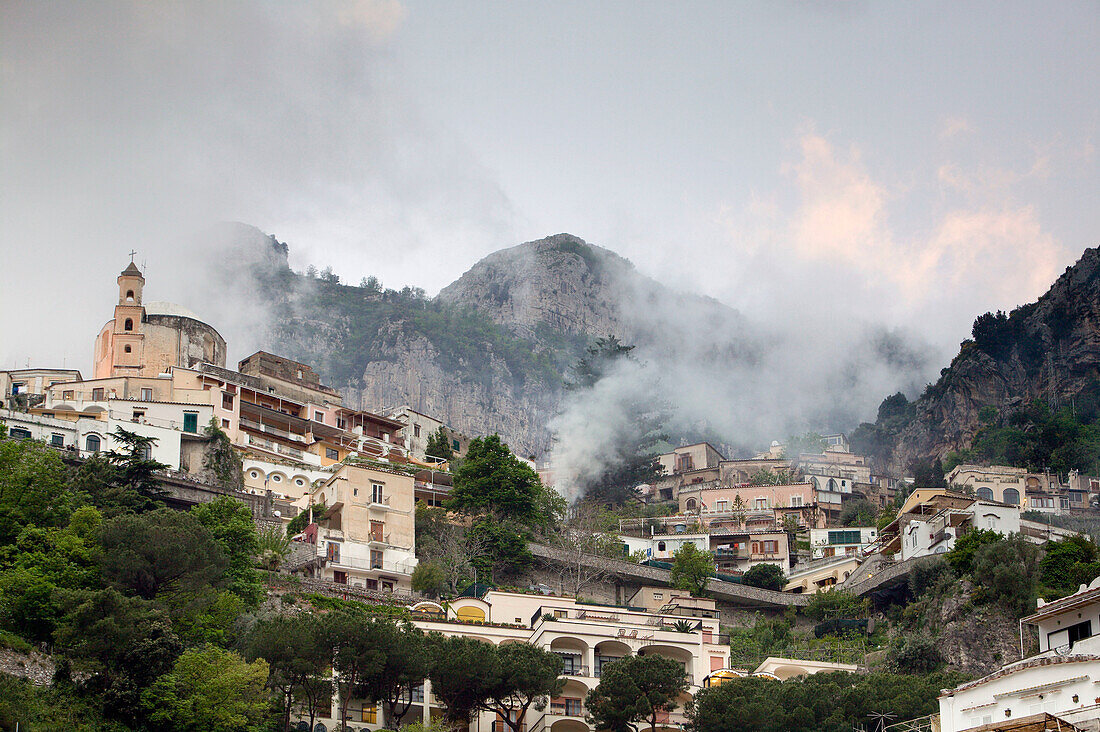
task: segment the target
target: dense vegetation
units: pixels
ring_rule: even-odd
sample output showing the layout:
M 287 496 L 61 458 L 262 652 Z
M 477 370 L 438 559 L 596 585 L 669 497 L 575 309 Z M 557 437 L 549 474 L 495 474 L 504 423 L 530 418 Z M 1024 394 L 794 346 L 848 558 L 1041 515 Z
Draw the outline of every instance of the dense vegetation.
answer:
M 25 703 L 2 710 L 7 720 L 19 721 L 21 729 L 246 729 L 248 725 L 224 725 L 202 715 L 227 688 L 237 689 L 245 710 L 219 709 L 211 714 L 256 721 L 267 715 L 266 665 L 249 666 L 229 648 L 239 637 L 239 621 L 256 608 L 265 591 L 253 562 L 260 546 L 249 508 L 227 497 L 183 513 L 160 507 L 154 474 L 159 465 L 142 457 L 141 440 L 130 440 L 130 451 L 94 457 L 77 468 L 66 467 L 56 451 L 32 440 L 0 440 L 0 628 L 11 647 L 27 641 L 49 651 L 59 663 L 54 687 L 46 692 L 5 680 Z M 82 710 L 79 722 L 70 724 L 69 708 Z M 178 713 L 182 703 L 195 712 L 193 719 Z
M 393 360 L 396 343 L 422 336 L 438 350 L 444 367 L 473 379 L 489 379 L 491 358 L 503 359 L 514 379 L 516 388 L 532 381 L 560 387 L 563 372 L 583 346 L 583 339 L 556 333 L 541 333 L 539 341 L 523 339 L 475 310 L 455 308 L 427 297 L 421 288 L 384 289 L 376 278 L 364 278 L 359 286 L 342 285 L 331 269 L 299 275 L 285 269 L 255 271 L 256 279 L 270 292 L 272 302 L 283 302 L 283 330 L 275 334 L 293 346 L 294 356 L 318 365 L 332 384 L 359 384 L 367 362 Z M 298 339 L 295 329 L 303 320 L 321 327 L 327 338 L 335 341 L 320 349 Z

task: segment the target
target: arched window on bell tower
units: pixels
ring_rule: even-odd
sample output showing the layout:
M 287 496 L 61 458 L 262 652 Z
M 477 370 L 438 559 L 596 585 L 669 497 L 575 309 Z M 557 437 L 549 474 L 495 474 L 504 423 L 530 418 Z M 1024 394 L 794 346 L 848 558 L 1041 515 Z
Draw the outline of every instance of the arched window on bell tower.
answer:
M 130 305 L 135 306 L 141 304 L 142 292 L 145 281 L 140 269 L 132 261 L 121 273 L 118 279 L 119 291 L 119 305 Z

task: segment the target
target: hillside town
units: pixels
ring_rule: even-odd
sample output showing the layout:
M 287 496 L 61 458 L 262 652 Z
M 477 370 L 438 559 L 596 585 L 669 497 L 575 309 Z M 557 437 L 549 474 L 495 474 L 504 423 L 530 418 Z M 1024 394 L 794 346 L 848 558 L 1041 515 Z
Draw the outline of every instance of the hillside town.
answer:
M 472 730 L 575 732 L 608 728 L 597 710 L 606 669 L 631 657 L 669 659 L 682 676 L 680 690 L 654 706 L 646 720 L 651 729 L 704 729 L 706 691 L 743 679 L 794 680 L 831 673 L 868 674 L 883 662 L 870 643 L 888 605 L 914 601 L 918 573 L 974 549 L 973 540 L 1010 537 L 1042 549 L 1088 539 L 1085 527 L 1100 517 L 1100 476 L 1033 471 L 1001 465 L 957 464 L 935 486 L 880 472 L 872 459 L 853 452 L 845 434 L 814 435 L 811 449 L 791 453 L 779 440 L 751 457 L 728 458 L 708 442 L 671 447 L 655 457 L 656 472 L 617 513 L 604 508 L 599 525 L 581 520 L 587 507 L 569 507 L 557 536 L 526 534 L 530 560 L 520 572 L 483 572 L 465 555 L 452 560 L 450 581 L 430 583 L 426 567 L 445 567 L 444 537 L 427 528 L 428 516 L 467 537 L 457 554 L 472 553 L 470 516 L 458 509 L 454 494 L 486 443 L 406 405 L 350 405 L 307 364 L 261 350 L 227 367 L 227 344 L 215 327 L 180 305 L 146 300 L 146 279 L 132 261 L 119 273 L 113 315 L 88 341 L 95 355 L 92 375 L 46 365 L 0 372 L 6 442 L 38 442 L 70 466 L 126 453 L 157 466 L 158 500 L 177 511 L 230 498 L 248 509 L 256 528 L 284 538 L 265 583 L 269 601 L 280 605 L 296 592 L 355 606 L 395 608 L 417 629 L 434 637 L 474 640 L 502 648 L 519 642 L 549 652 L 561 668 L 539 703 L 515 708 L 476 704 L 463 722 Z M 935 711 L 875 728 L 896 730 L 1095 730 L 1100 728 L 1100 654 L 1090 645 L 1100 619 L 1100 571 L 1050 602 L 1040 598 L 1019 620 L 1016 654 L 922 700 Z M 339 664 L 329 671 L 330 693 L 308 703 L 288 690 L 287 723 L 300 730 L 377 730 L 414 720 L 426 726 L 455 716 L 427 673 L 409 686 L 401 715 L 354 683 L 341 685 Z M 730 638 L 758 627 L 763 618 L 787 618 L 791 625 L 837 641 L 746 651 Z M 553 463 L 512 454 L 504 447 L 505 458 L 554 494 Z M 683 580 L 691 557 L 703 558 L 703 574 Z M 838 597 L 852 605 L 846 610 L 821 610 Z

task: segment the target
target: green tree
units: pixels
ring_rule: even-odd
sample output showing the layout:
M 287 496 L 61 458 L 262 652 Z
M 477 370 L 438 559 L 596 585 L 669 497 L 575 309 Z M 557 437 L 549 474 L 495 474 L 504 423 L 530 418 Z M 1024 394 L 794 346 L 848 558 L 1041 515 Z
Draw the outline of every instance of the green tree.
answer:
M 1004 535 L 990 529 L 973 529 L 957 538 L 952 549 L 943 556 L 957 575 L 961 576 L 970 573 L 973 567 L 973 561 L 976 553 L 981 546 L 997 543 L 1004 539 Z
M 832 589 L 814 593 L 804 611 L 808 617 L 820 621 L 836 619 L 854 619 L 866 616 L 870 609 L 870 601 L 845 590 Z
M 528 526 L 539 524 L 543 519 L 537 511 L 541 483 L 535 471 L 517 458 L 501 440 L 499 434 L 472 439 L 465 459 L 454 475 L 454 484 L 446 505 L 448 509 L 478 516 L 490 516 L 496 521 L 509 520 Z
M 375 649 L 382 652 L 382 664 L 364 677 L 360 688 L 365 698 L 382 703 L 385 726 L 396 731 L 412 705 L 413 690 L 427 678 L 430 670 L 432 647 L 423 632 L 406 620 L 396 622 L 386 619 L 377 619 L 368 626 L 368 634 Z
M 368 617 L 361 612 L 344 609 L 328 615 L 326 622 L 329 642 L 333 650 L 334 683 L 337 689 L 341 703 L 339 714 L 341 732 L 346 731 L 347 710 L 352 698 L 363 694 L 367 685 L 382 671 L 385 665 L 385 652 L 376 645 L 376 638 L 379 634 L 379 624 L 393 622 L 386 618 Z
M 64 525 L 72 508 L 71 494 L 66 489 L 66 469 L 56 451 L 35 440 L 0 440 L 0 546 L 12 543 L 25 525 L 32 524 L 43 527 Z
M 429 674 L 433 694 L 444 704 L 447 719 L 456 726 L 469 723 L 472 714 L 479 709 L 489 696 L 491 686 L 489 680 L 497 673 L 496 667 L 499 662 L 495 645 L 463 636 L 445 638 L 436 636 L 431 641 L 433 659 Z
M 222 583 L 227 563 L 224 553 L 206 528 L 193 514 L 162 509 L 138 515 L 125 514 L 104 522 L 100 539 L 102 547 L 101 568 L 107 583 L 146 599 L 154 599 L 161 593 L 193 592 Z
M 56 649 L 67 665 L 88 675 L 84 688 L 102 695 L 104 711 L 109 717 L 140 729 L 148 719 L 140 696 L 155 680 L 171 670 L 183 647 L 165 613 L 151 603 L 139 598 L 124 596 L 112 588 L 73 594 L 66 597 L 66 611 L 55 632 Z
M 742 577 L 742 583 L 749 586 L 772 590 L 781 591 L 786 583 L 786 578 L 781 567 L 775 564 L 765 563 L 752 566 Z
M 1014 534 L 998 542 L 981 546 L 974 554 L 972 575 L 980 590 L 980 596 L 983 600 L 996 603 L 1019 616 L 1035 611 L 1040 572 L 1039 549 L 1020 534 Z
M 844 503 L 839 518 L 841 527 L 858 527 L 875 526 L 880 512 L 877 505 L 865 499 L 861 499 Z
M 184 652 L 177 660 L 170 672 L 160 677 L 141 697 L 149 713 L 149 718 L 159 729 L 177 732 L 261 732 L 268 723 L 269 704 L 265 686 L 268 676 L 268 664 L 261 659 L 248 663 L 235 653 L 210 645 Z
M 455 456 L 451 443 L 450 437 L 445 428 L 441 426 L 434 432 L 428 436 L 427 444 L 425 450 L 426 455 L 440 458 L 447 461 L 453 460 Z
M 670 581 L 674 587 L 688 591 L 692 596 L 701 597 L 705 596 L 707 584 L 710 577 L 714 575 L 715 567 L 713 559 L 710 553 L 699 549 L 692 543 L 685 543 L 675 552 L 670 573 Z
M 433 598 L 437 598 L 449 588 L 447 573 L 441 566 L 431 561 L 422 561 L 416 566 L 411 577 L 412 589 Z
M 195 506 L 190 512 L 208 531 L 226 559 L 228 564 L 224 575 L 228 590 L 234 593 L 248 606 L 256 606 L 264 591 L 260 576 L 253 565 L 259 553 L 259 538 L 250 508 L 242 502 L 227 496 L 219 496 L 212 502 Z
M 1041 584 L 1056 594 L 1062 595 L 1074 593 L 1081 584 L 1087 584 L 1100 575 L 1100 565 L 1097 546 L 1089 538 L 1078 535 L 1059 541 L 1048 542 L 1044 548 L 1045 552 L 1041 562 Z
M 497 580 L 522 574 L 533 564 L 534 558 L 527 546 L 527 533 L 524 527 L 508 522 L 499 522 L 485 517 L 475 521 L 466 532 L 466 541 L 471 546 L 477 547 L 479 553 L 471 558 L 471 563 L 478 573 L 479 578 Z
M 313 730 L 319 698 L 313 698 L 322 688 L 310 683 L 313 679 L 323 677 L 331 660 L 331 651 L 322 621 L 311 613 L 302 613 L 292 616 L 275 616 L 258 621 L 247 637 L 245 657 L 249 660 L 264 659 L 269 665 L 268 687 L 278 694 L 281 710 L 281 729 L 286 732 L 290 729 L 290 717 L 295 699 L 305 699 L 310 715 L 309 729 Z M 331 697 L 331 684 L 327 692 Z
M 158 439 L 116 427 L 111 436 L 121 447 L 121 451 L 111 450 L 106 453 L 106 458 L 116 469 L 114 479 L 118 486 L 126 490 L 133 491 L 148 499 L 157 499 L 163 496 L 164 491 L 157 474 L 170 467 L 151 458 L 151 452 Z
M 520 732 L 526 727 L 526 714 L 532 705 L 544 704 L 548 697 L 558 695 L 565 681 L 559 678 L 562 670 L 562 659 L 557 654 L 526 643 L 509 643 L 497 647 L 496 674 L 492 677 L 487 701 L 482 706 L 490 712 L 496 712 L 513 732 Z
M 672 711 L 678 704 L 678 699 L 689 687 L 681 662 L 655 654 L 642 656 L 630 656 L 603 667 L 599 684 L 586 695 L 585 704 L 589 714 L 589 721 L 599 729 L 614 732 L 631 732 L 634 722 L 648 722 L 651 732 L 655 732 L 658 718 L 662 712 Z
M 871 712 L 891 712 L 900 720 L 915 719 L 937 711 L 940 689 L 956 686 L 964 677 L 953 673 L 936 673 L 925 675 L 824 673 L 781 682 L 759 677 L 732 679 L 697 692 L 687 710 L 694 732 L 846 732 L 865 725 Z
M 213 475 L 220 486 L 228 490 L 235 490 L 239 491 L 243 489 L 243 464 L 240 456 L 233 447 L 228 435 L 219 426 L 216 418 L 212 417 L 205 430 L 207 441 L 203 458 L 203 467 Z

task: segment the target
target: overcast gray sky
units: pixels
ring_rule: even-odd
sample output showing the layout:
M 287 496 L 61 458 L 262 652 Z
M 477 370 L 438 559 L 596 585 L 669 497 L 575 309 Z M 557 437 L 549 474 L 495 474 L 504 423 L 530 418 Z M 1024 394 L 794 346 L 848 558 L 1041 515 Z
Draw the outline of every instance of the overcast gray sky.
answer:
M 1025 3 L 898 2 L 440 2 L 357 0 L 320 3 L 1 3 L 0 19 L 0 366 L 65 364 L 89 370 L 94 333 L 111 312 L 115 276 L 133 247 L 148 267 L 148 299 L 174 299 L 202 314 L 206 290 L 176 276 L 180 239 L 218 220 L 244 220 L 290 243 L 292 266 L 330 265 L 348 282 L 374 273 L 388 286 L 419 285 L 433 293 L 492 250 L 564 230 L 621 253 L 654 278 L 716 297 L 758 320 L 863 318 L 914 330 L 950 354 L 977 314 L 1033 300 L 1088 246 L 1100 244 L 1098 141 L 1100 115 L 1100 6 L 1095 2 Z

